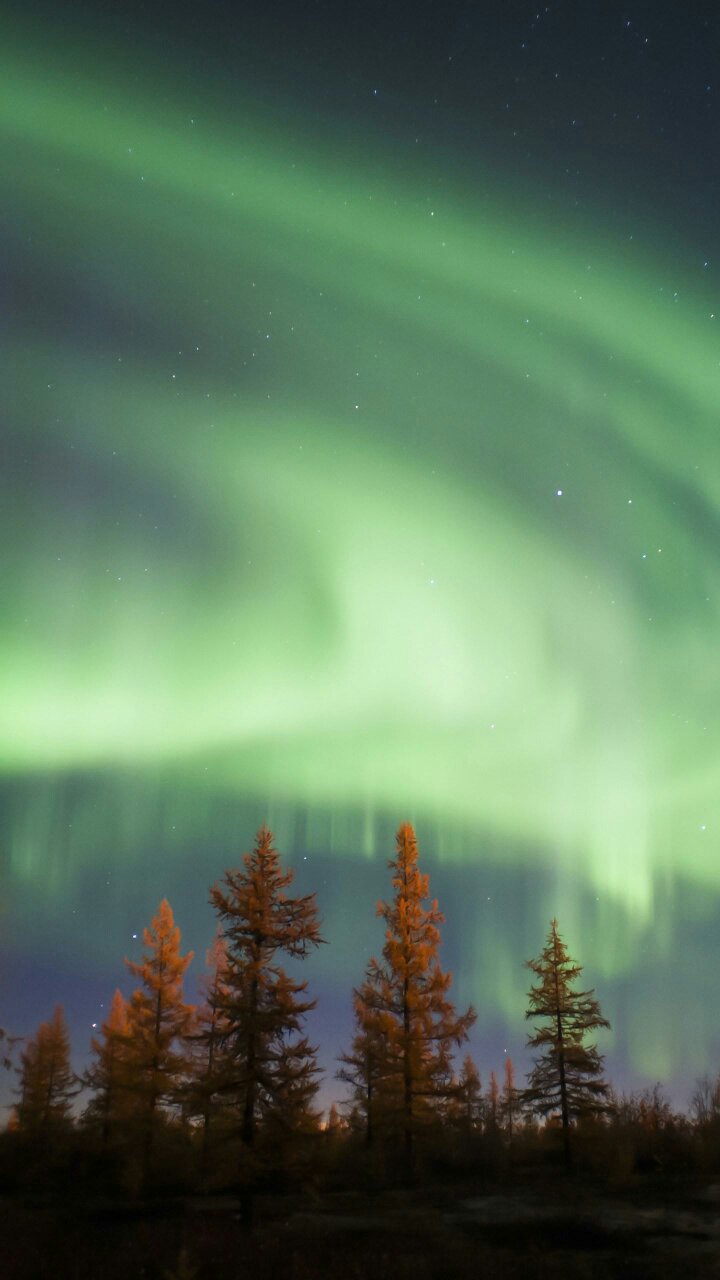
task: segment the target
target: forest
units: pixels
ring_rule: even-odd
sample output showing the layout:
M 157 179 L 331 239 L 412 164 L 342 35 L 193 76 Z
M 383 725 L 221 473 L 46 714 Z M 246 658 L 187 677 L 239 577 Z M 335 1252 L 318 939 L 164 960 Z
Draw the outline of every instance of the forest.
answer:
M 659 1085 L 638 1095 L 619 1095 L 607 1079 L 595 1035 L 610 1026 L 553 919 L 537 956 L 530 961 L 526 1016 L 534 1067 L 521 1085 L 509 1057 L 484 1083 L 466 1044 L 476 1011 L 456 1008 L 451 996 L 452 974 L 440 965 L 442 914 L 420 867 L 416 833 L 407 822 L 398 829 L 388 897 L 376 906 L 386 928 L 382 953 L 371 957 L 352 994 L 354 1031 L 336 1066 L 346 1101 L 324 1113 L 317 1102 L 320 1073 L 305 1021 L 315 1002 L 299 963 L 324 943 L 315 895 L 293 896 L 293 870 L 284 867 L 267 826 L 258 831 L 252 851 L 209 890 L 218 921 L 197 1006 L 185 1001 L 182 983 L 191 960 L 166 899 L 144 934 L 143 957 L 126 963 L 136 985 L 128 1000 L 117 990 L 83 1073 L 75 1073 L 62 1005 L 24 1042 L 3 1032 L 4 1067 L 17 1075 L 16 1101 L 0 1139 L 0 1214 L 13 1224 L 18 1277 L 95 1274 L 100 1255 L 103 1275 L 143 1274 L 188 1280 L 194 1276 L 346 1274 L 342 1260 L 352 1241 L 357 1274 L 467 1275 L 483 1255 L 495 1275 L 575 1273 L 626 1274 L 623 1260 L 641 1250 L 645 1275 L 663 1275 L 669 1238 L 681 1249 L 694 1241 L 696 1274 L 716 1247 L 713 1178 L 720 1176 L 720 1080 L 698 1080 L 688 1115 L 675 1113 Z M 659 1230 L 648 1230 L 647 1213 L 665 1213 Z

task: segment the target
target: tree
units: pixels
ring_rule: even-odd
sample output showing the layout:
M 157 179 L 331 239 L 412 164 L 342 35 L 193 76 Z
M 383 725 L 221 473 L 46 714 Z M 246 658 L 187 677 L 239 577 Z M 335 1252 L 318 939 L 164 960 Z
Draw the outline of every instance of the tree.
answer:
M 485 1105 L 486 1124 L 489 1131 L 496 1132 L 498 1127 L 498 1122 L 500 1099 L 500 1093 L 495 1071 L 490 1071 L 489 1083 Z
M 316 1063 L 317 1048 L 311 1045 L 306 1035 L 294 1039 L 291 1033 L 301 1031 L 305 1013 L 315 1007 L 316 1001 L 302 1003 L 297 997 L 299 992 L 306 990 L 307 983 L 296 984 L 283 972 L 276 983 L 276 1008 L 286 1027 L 285 1034 L 276 1040 L 273 1068 L 273 1092 L 272 1105 L 266 1108 L 263 1121 L 264 1132 L 268 1137 L 268 1149 L 282 1150 L 285 1163 L 289 1157 L 288 1138 L 320 1132 L 322 1114 L 312 1106 L 318 1087 L 318 1078 L 321 1073 Z
M 514 1068 L 511 1057 L 505 1059 L 503 1088 L 500 1103 L 500 1112 L 509 1139 L 512 1140 L 514 1130 L 521 1107 L 521 1091 L 516 1087 Z
M 366 1146 L 372 1145 L 374 1139 L 376 1115 L 378 1104 L 378 1093 L 381 1088 L 387 1056 L 387 1038 L 382 1012 L 377 1009 L 378 1000 L 376 990 L 370 977 L 366 974 L 363 984 L 353 992 L 353 1005 L 356 1030 L 349 1051 L 340 1055 L 338 1062 L 342 1064 L 336 1078 L 350 1085 L 352 1089 L 350 1101 L 355 1116 L 362 1117 Z
M 435 899 L 426 907 L 430 878 L 418 870 L 418 847 L 413 827 L 406 822 L 397 830 L 395 858 L 389 861 L 394 892 L 392 903 L 379 902 L 376 913 L 385 920 L 386 930 L 381 962 L 373 957 L 368 968 L 370 998 L 368 1002 L 369 1024 L 378 1027 L 385 1040 L 385 1059 L 382 1072 L 382 1091 L 384 1099 L 396 1113 L 402 1134 L 407 1174 L 413 1173 L 417 1130 L 454 1092 L 452 1073 L 452 1047 L 464 1043 L 476 1016 L 471 1006 L 459 1016 L 448 996 L 452 975 L 443 971 L 437 958 L 440 945 L 439 925 L 445 922 Z
M 332 1102 L 329 1109 L 325 1126 L 325 1132 L 328 1137 L 334 1138 L 341 1134 L 344 1127 L 342 1118 L 335 1102 Z
M 224 1090 L 238 1111 L 241 1142 L 248 1148 L 254 1147 L 259 1123 L 279 1125 L 284 1131 L 303 1126 L 312 1116 L 310 1105 L 317 1088 L 315 1050 L 302 1033 L 305 1016 L 316 1004 L 306 998 L 307 983 L 292 980 L 278 962 L 278 957 L 302 958 L 321 942 L 315 895 L 292 897 L 285 892 L 293 882 L 293 870 L 283 871 L 271 831 L 265 825 L 258 831 L 252 853 L 244 855 L 242 869 L 226 872 L 221 882 L 212 888 L 210 899 L 222 922 L 227 953 L 226 993 L 220 1001 L 225 1024 L 220 1041 L 228 1056 L 229 1068 Z
M 36 1036 L 30 1039 L 21 1055 L 19 1072 L 20 1076 L 20 1100 L 17 1110 L 17 1120 L 19 1129 L 45 1141 L 70 1123 L 71 1102 L 77 1091 L 77 1080 L 71 1068 L 69 1036 L 62 1006 L 57 1004 L 50 1020 L 40 1024 Z
M 231 1063 L 226 1047 L 231 1027 L 227 1011 L 230 998 L 230 989 L 228 984 L 229 964 L 225 940 L 219 928 L 214 940 L 206 955 L 207 973 L 200 984 L 204 999 L 196 1013 L 194 1028 L 188 1039 L 193 1049 L 192 1081 L 189 1092 L 190 1113 L 202 1116 L 202 1165 L 206 1167 L 212 1122 L 223 1106 L 224 1091 L 230 1078 Z
M 570 958 L 558 931 L 557 921 L 553 918 L 546 944 L 538 959 L 528 961 L 527 966 L 538 978 L 528 994 L 530 1004 L 525 1017 L 543 1022 L 528 1039 L 528 1046 L 541 1050 L 530 1075 L 525 1097 L 532 1109 L 545 1116 L 560 1111 L 566 1168 L 571 1162 L 570 1139 L 570 1122 L 582 1116 L 603 1113 L 607 1108 L 606 1097 L 609 1086 L 601 1079 L 603 1060 L 595 1045 L 583 1043 L 588 1032 L 611 1026 L 602 1015 L 593 991 L 575 991 L 574 985 L 582 971 Z
M 482 1085 L 480 1073 L 471 1055 L 467 1053 L 464 1058 L 457 1087 L 457 1099 L 456 1110 L 468 1132 L 478 1132 L 482 1126 L 485 1108 L 482 1093 Z
M 637 1100 L 637 1115 L 640 1126 L 650 1132 L 656 1134 L 669 1125 L 673 1123 L 674 1118 L 671 1106 L 663 1091 L 662 1085 L 657 1081 L 655 1085 L 642 1091 Z
M 180 950 L 181 936 L 168 901 L 163 899 L 149 929 L 145 928 L 143 937 L 145 950 L 140 962 L 125 960 L 130 972 L 141 980 L 141 986 L 134 991 L 128 1007 L 129 1039 L 128 1063 L 130 1088 L 135 1096 L 136 1108 L 143 1135 L 143 1174 L 148 1172 L 159 1109 L 175 1103 L 188 1066 L 181 1044 L 189 1030 L 194 1011 L 183 999 L 183 978 L 194 953 L 182 956 Z
M 695 1088 L 690 1103 L 690 1115 L 693 1122 L 699 1129 L 712 1124 L 716 1124 L 720 1118 L 720 1075 L 713 1080 L 706 1074 L 696 1080 Z
M 130 1101 L 130 1087 L 129 1048 L 130 1028 L 127 1003 L 119 991 L 115 990 L 108 1018 L 101 1024 L 102 1039 L 92 1038 L 90 1047 L 95 1059 L 83 1077 L 83 1083 L 94 1091 L 94 1096 L 85 1111 L 85 1117 L 90 1120 L 100 1120 L 103 1146 L 107 1146 L 114 1131 L 122 1120 L 128 1116 Z
M 7 1070 L 11 1069 L 12 1061 L 11 1053 L 18 1040 L 18 1037 L 10 1037 L 2 1027 L 0 1027 L 0 1066 Z

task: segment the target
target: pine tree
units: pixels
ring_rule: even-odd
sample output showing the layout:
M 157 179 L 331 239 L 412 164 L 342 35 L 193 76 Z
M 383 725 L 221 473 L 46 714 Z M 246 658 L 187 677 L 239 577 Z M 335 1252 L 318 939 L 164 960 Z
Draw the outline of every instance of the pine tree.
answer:
M 228 964 L 222 1010 L 227 1022 L 221 1042 L 230 1064 L 225 1090 L 239 1113 L 239 1132 L 245 1147 L 254 1147 L 259 1123 L 286 1131 L 318 1122 L 310 1106 L 317 1089 L 315 1051 L 302 1031 L 306 1015 L 316 1004 L 306 998 L 307 983 L 292 980 L 277 962 L 281 955 L 300 959 L 321 942 L 315 894 L 292 898 L 286 892 L 293 880 L 293 870 L 283 871 L 271 832 L 264 825 L 258 833 L 252 853 L 244 855 L 242 869 L 226 872 L 222 881 L 211 889 L 211 900 L 223 925 Z
M 141 986 L 134 991 L 128 1007 L 129 1037 L 128 1064 L 131 1090 L 135 1096 L 135 1108 L 143 1135 L 143 1174 L 148 1172 L 159 1110 L 175 1104 L 188 1067 L 183 1050 L 183 1037 L 189 1032 L 194 1009 L 183 1001 L 183 978 L 194 953 L 182 956 L 180 950 L 181 936 L 168 901 L 164 899 L 143 938 L 145 950 L 140 962 L 125 960 L 130 972 L 141 980 Z
M 20 1057 L 20 1100 L 16 1112 L 19 1129 L 46 1141 L 69 1124 L 72 1099 L 77 1092 L 77 1080 L 71 1068 L 69 1036 L 62 1006 L 57 1004 L 50 1020 L 41 1024 L 35 1037 L 28 1042 Z
M 414 829 L 407 823 L 400 826 L 396 838 L 396 857 L 389 862 L 395 894 L 391 903 L 379 902 L 376 913 L 385 920 L 386 931 L 381 963 L 373 957 L 367 971 L 373 994 L 372 1022 L 381 1027 L 386 1039 L 386 1060 L 383 1067 L 383 1095 L 390 1107 L 395 1109 L 402 1134 L 407 1174 L 412 1176 L 418 1127 L 434 1115 L 453 1093 L 452 1046 L 462 1044 L 476 1016 L 471 1007 L 459 1016 L 448 996 L 453 975 L 442 971 L 438 958 L 440 942 L 439 925 L 445 921 L 435 899 L 426 908 L 430 879 L 418 870 L 418 850 Z
M 528 1040 L 528 1046 L 542 1050 L 530 1075 L 525 1097 L 530 1106 L 543 1116 L 560 1111 L 566 1167 L 571 1164 L 570 1127 L 572 1120 L 584 1115 L 601 1113 L 606 1110 L 607 1084 L 601 1079 L 603 1060 L 594 1044 L 586 1045 L 584 1041 L 587 1032 L 611 1026 L 602 1015 L 593 991 L 574 991 L 574 985 L 582 971 L 570 958 L 558 931 L 557 921 L 553 919 L 546 944 L 539 958 L 526 963 L 538 980 L 528 992 L 530 1004 L 525 1018 L 545 1021 Z
M 113 1134 L 124 1119 L 128 1117 L 130 1106 L 130 1092 L 129 1047 L 130 1029 L 127 1004 L 120 991 L 116 989 L 108 1017 L 101 1026 L 102 1039 L 92 1037 L 91 1046 L 94 1060 L 82 1079 L 83 1083 L 93 1090 L 94 1096 L 85 1111 L 85 1119 L 100 1121 L 103 1146 L 107 1146 Z

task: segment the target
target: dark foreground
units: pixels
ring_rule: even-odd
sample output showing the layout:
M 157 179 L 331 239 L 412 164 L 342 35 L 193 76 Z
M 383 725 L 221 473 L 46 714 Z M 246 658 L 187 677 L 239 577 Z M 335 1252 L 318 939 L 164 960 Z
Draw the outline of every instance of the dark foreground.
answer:
M 256 1204 L 252 1230 L 243 1223 L 240 1203 L 231 1197 L 188 1197 L 169 1200 L 139 1201 L 7 1198 L 0 1201 L 1 1274 L 4 1280 L 285 1280 L 474 1280 L 503 1278 L 663 1280 L 667 1277 L 720 1277 L 720 1183 L 666 1184 L 619 1192 L 558 1180 L 557 1185 L 480 1191 L 385 1192 L 377 1197 L 345 1193 L 318 1197 L 261 1197 Z

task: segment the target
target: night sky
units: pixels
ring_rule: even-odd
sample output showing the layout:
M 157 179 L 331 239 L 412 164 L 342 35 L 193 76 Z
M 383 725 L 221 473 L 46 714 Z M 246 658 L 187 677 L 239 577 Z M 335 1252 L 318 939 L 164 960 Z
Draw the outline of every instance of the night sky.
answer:
M 0 693 L 0 1026 L 28 1034 L 64 1000 L 78 1065 L 117 985 L 131 990 L 122 956 L 138 957 L 142 929 L 167 894 L 194 960 L 191 993 L 214 929 L 207 888 L 269 822 L 303 892 L 317 889 L 327 945 L 303 969 L 319 1002 L 310 1026 L 329 1076 L 322 1097 L 342 1097 L 332 1058 L 351 1035 L 351 989 L 383 935 L 373 907 L 390 890 L 386 865 L 400 821 L 415 822 L 423 864 L 445 915 L 443 962 L 455 971 L 454 996 L 479 1010 L 470 1044 L 485 1079 L 508 1052 L 524 1071 L 526 970 L 554 914 L 614 1030 L 601 1038 L 611 1079 L 625 1089 L 663 1080 L 682 1103 L 699 1073 L 720 1068 L 720 685 L 718 681 L 720 585 L 720 17 L 709 3 L 430 3 L 65 4 L 46 7 L 20 4 L 0 46 L 2 366 Z

